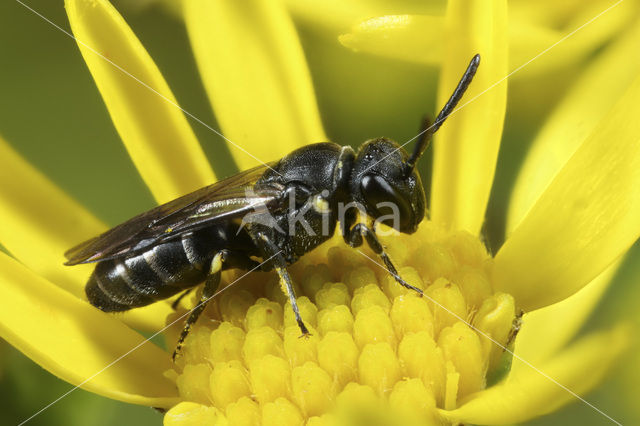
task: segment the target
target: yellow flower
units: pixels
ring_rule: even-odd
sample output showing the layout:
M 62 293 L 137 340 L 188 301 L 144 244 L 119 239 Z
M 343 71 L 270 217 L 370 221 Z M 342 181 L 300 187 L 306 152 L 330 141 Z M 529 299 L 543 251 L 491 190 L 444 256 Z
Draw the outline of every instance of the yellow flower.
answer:
M 103 231 L 106 227 L 2 142 L 0 219 L 12 227 L 0 227 L 0 241 L 14 257 L 0 253 L 0 335 L 52 373 L 87 390 L 122 401 L 169 409 L 164 424 L 339 424 L 349 422 L 422 424 L 439 422 L 489 424 L 518 423 L 552 411 L 596 385 L 630 338 L 625 327 L 604 331 L 566 345 L 607 286 L 619 260 L 640 234 L 640 125 L 638 121 L 640 84 L 635 72 L 620 77 L 613 93 L 602 88 L 612 63 L 619 64 L 639 31 L 631 31 L 602 53 L 602 61 L 594 62 L 554 113 L 537 140 L 513 196 L 507 241 L 492 259 L 478 237 L 491 190 L 506 108 L 506 81 L 490 87 L 508 73 L 507 1 L 451 0 L 443 21 L 444 41 L 438 103 L 448 95 L 470 55 L 479 51 L 484 61 L 466 98 L 474 101 L 451 117 L 436 139 L 429 220 L 414 235 L 389 236 L 385 241 L 404 278 L 426 291 L 424 299 L 403 290 L 377 265 L 335 239 L 290 268 L 299 288 L 301 313 L 313 330 L 310 339 L 298 339 L 298 332 L 277 280 L 257 272 L 238 282 L 215 299 L 191 334 L 176 365 L 170 364 L 170 353 L 148 342 L 133 329 L 155 332 L 177 316 L 164 302 L 113 317 L 97 310 L 83 300 L 83 287 L 91 267 L 64 268 L 62 254 L 72 244 Z M 292 23 L 281 3 L 272 1 L 229 2 L 197 0 L 185 3 L 183 12 L 194 53 L 220 126 L 241 169 L 279 156 L 302 144 L 325 139 L 306 63 Z M 72 30 L 117 129 L 136 167 L 159 203 L 215 180 L 191 128 L 155 64 L 117 11 L 105 0 L 66 0 Z M 526 310 L 511 369 L 501 347 L 509 343 L 512 323 L 519 309 Z M 591 119 L 578 131 L 563 135 L 562 126 L 578 127 L 575 110 L 588 111 Z M 580 97 L 592 84 L 599 89 L 595 105 Z M 175 328 L 168 329 L 169 347 L 175 340 Z M 227 283 L 238 276 L 226 273 Z

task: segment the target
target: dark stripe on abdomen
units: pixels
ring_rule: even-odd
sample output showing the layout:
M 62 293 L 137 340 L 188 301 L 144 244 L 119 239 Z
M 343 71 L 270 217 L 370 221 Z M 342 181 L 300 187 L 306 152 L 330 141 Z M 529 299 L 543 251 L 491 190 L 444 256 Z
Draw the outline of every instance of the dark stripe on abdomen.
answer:
M 206 261 L 206 254 L 193 252 L 187 255 L 182 241 L 178 239 L 156 246 L 145 253 L 127 258 L 100 262 L 87 283 L 85 290 L 90 303 L 104 311 L 122 311 L 146 305 L 171 296 L 186 288 L 196 285 L 203 281 L 206 275 L 202 267 Z M 200 261 L 194 265 L 193 260 Z

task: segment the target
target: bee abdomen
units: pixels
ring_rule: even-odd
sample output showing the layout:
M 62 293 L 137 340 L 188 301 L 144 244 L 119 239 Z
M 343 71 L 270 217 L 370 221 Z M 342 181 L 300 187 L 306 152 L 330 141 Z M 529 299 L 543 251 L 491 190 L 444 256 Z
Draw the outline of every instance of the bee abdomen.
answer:
M 90 303 L 104 311 L 124 311 L 133 308 L 147 305 L 156 301 L 170 297 L 184 289 L 196 285 L 205 279 L 204 266 L 207 260 L 207 253 L 199 252 L 189 245 L 190 237 L 186 236 L 180 239 L 158 245 L 143 253 L 122 259 L 109 260 L 98 263 L 86 286 L 85 290 Z

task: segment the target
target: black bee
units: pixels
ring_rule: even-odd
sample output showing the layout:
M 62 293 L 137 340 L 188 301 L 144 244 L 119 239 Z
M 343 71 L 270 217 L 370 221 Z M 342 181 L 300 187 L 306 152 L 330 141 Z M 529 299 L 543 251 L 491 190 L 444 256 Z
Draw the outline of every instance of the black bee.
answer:
M 384 223 L 403 233 L 413 234 L 425 216 L 426 204 L 424 189 L 415 165 L 433 135 L 459 102 L 476 72 L 481 57 L 475 54 L 452 95 L 431 126 L 426 121 L 421 137 L 410 156 L 395 142 L 384 137 L 367 141 L 356 152 L 349 146 L 342 147 L 334 143 L 320 143 L 304 146 L 278 161 L 245 171 L 143 213 L 93 239 L 86 241 L 65 253 L 69 265 L 98 262 L 84 289 L 90 303 L 106 312 L 124 311 L 162 300 L 205 282 L 200 302 L 192 311 L 181 334 L 174 356 L 179 350 L 190 329 L 218 287 L 222 271 L 231 268 L 275 270 L 284 284 L 302 334 L 306 336 L 309 332 L 300 315 L 287 266 L 331 237 L 338 225 L 346 243 L 355 248 L 366 242 L 381 259 L 398 283 L 421 294 L 421 290 L 410 285 L 400 277 L 375 233 L 374 221 Z M 364 214 L 359 215 L 351 206 L 358 206 Z

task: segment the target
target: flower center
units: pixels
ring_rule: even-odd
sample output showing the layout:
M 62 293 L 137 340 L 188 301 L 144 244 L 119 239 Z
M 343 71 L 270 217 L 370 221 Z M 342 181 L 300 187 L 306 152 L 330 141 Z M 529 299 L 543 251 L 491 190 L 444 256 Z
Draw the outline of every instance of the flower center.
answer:
M 401 276 L 409 283 L 424 290 L 424 297 L 402 287 L 378 264 L 374 254 L 365 250 L 361 253 L 348 247 L 337 237 L 290 267 L 302 316 L 313 336 L 302 339 L 290 306 L 274 274 L 253 273 L 234 283 L 213 300 L 187 339 L 174 371 L 168 373 L 176 382 L 184 402 L 170 410 L 165 417 L 165 425 L 187 425 L 182 420 L 191 418 L 196 423 L 225 419 L 230 424 L 315 424 L 335 424 L 328 421 L 347 412 L 355 416 L 354 407 L 362 407 L 360 414 L 377 411 L 416 418 L 416 424 L 425 424 L 437 418 L 437 408 L 452 409 L 466 396 L 485 388 L 488 375 L 497 369 L 510 336 L 515 315 L 514 301 L 510 295 L 493 291 L 490 279 L 492 259 L 479 239 L 465 232 L 449 232 L 426 220 L 415 234 L 390 236 L 382 239 Z M 168 333 L 169 348 L 176 340 L 181 322 Z M 231 283 L 238 272 L 229 272 L 226 278 Z

